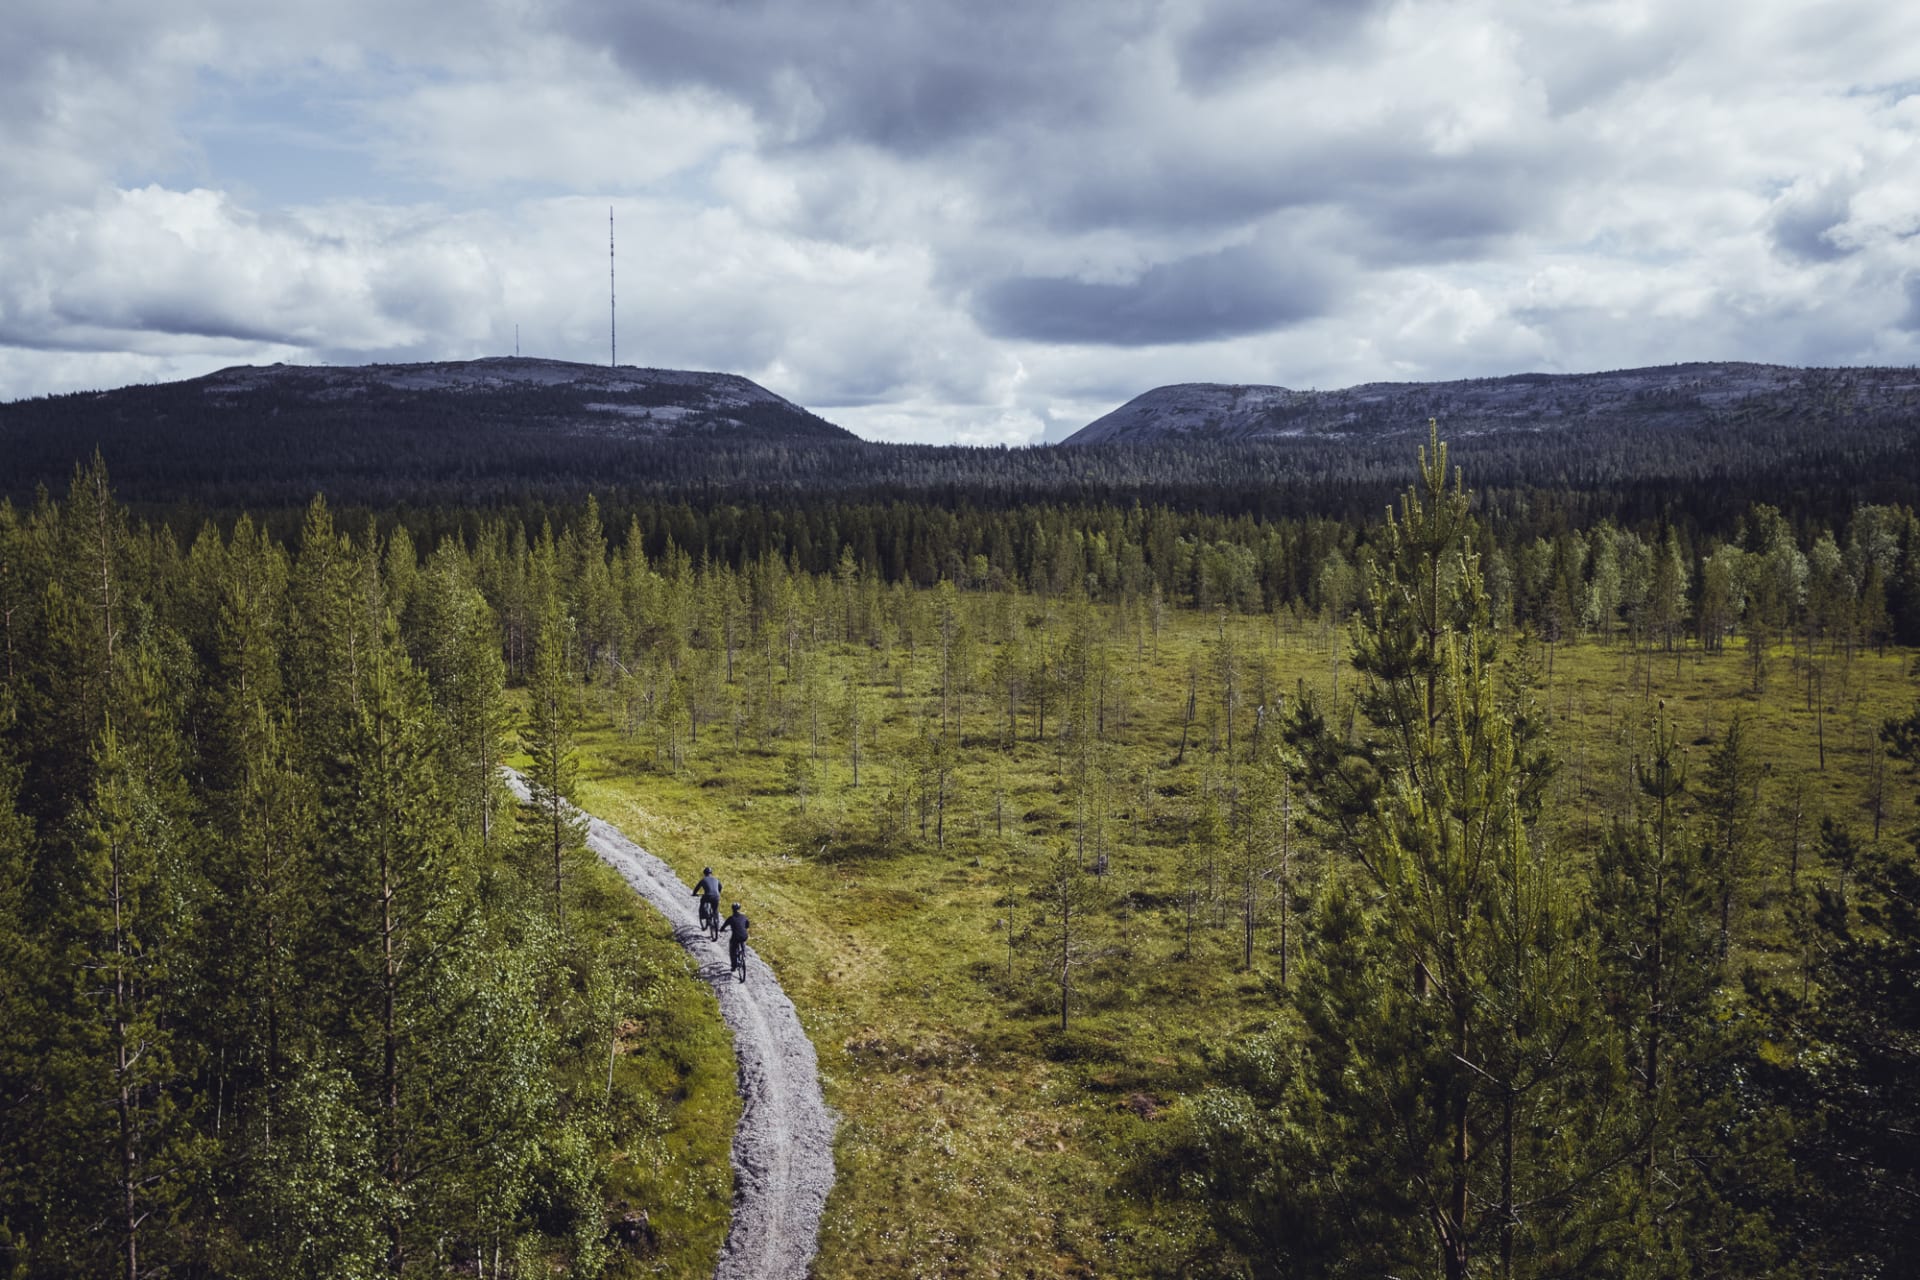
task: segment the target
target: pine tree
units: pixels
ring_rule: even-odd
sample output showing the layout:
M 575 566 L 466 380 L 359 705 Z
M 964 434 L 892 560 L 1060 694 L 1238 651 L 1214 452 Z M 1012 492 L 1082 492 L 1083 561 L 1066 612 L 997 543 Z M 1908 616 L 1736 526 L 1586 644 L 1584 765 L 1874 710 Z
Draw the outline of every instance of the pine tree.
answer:
M 613 652 L 618 629 L 615 590 L 608 559 L 606 538 L 596 497 L 589 495 L 586 508 L 579 520 L 568 527 L 565 566 L 569 589 L 566 606 L 578 622 L 582 641 L 581 666 L 585 672 L 596 673 Z
M 1061 843 L 1043 865 L 1041 878 L 1033 893 L 1037 914 L 1034 930 L 1037 962 L 1057 994 L 1060 1031 L 1069 1030 L 1071 1009 L 1078 1003 L 1085 979 L 1082 972 L 1100 948 L 1098 922 L 1106 894 L 1099 881 L 1088 873 L 1070 844 Z
M 1596 867 L 1593 913 L 1600 940 L 1599 978 L 1623 1037 L 1629 1071 L 1639 1091 L 1640 1168 L 1643 1182 L 1652 1180 L 1660 1153 L 1671 1137 L 1673 1097 L 1671 1058 L 1684 1050 L 1687 1031 L 1710 987 L 1704 979 L 1712 970 L 1705 925 L 1711 891 L 1696 844 L 1681 828 L 1679 803 L 1686 789 L 1686 770 L 1670 725 L 1663 720 L 1655 726 L 1649 759 L 1635 767 L 1638 785 L 1652 815 L 1630 827 L 1617 824 L 1604 843 Z
M 1224 1225 L 1271 1254 L 1277 1270 L 1319 1274 L 1345 1271 L 1338 1238 L 1365 1240 L 1356 1274 L 1379 1268 L 1463 1277 L 1494 1265 L 1504 1274 L 1551 1274 L 1580 1264 L 1594 1248 L 1593 1197 L 1581 1191 L 1605 1164 L 1604 1117 L 1583 1102 L 1605 1073 L 1605 1046 L 1575 1052 L 1596 1025 L 1586 979 L 1590 965 L 1566 862 L 1536 845 L 1531 827 L 1548 761 L 1526 737 L 1529 722 L 1503 698 L 1465 488 L 1447 482 L 1445 452 L 1436 437 L 1422 457 L 1419 480 L 1388 525 L 1354 637 L 1354 664 L 1364 679 L 1356 700 L 1370 727 L 1354 744 L 1332 732 L 1304 697 L 1287 730 L 1313 788 L 1310 807 L 1321 830 L 1349 861 L 1316 911 L 1322 922 L 1295 1004 L 1306 1027 L 1296 1070 L 1272 1073 L 1250 1062 L 1247 1075 L 1267 1152 L 1217 1132 L 1210 1138 L 1241 1167 L 1304 1158 L 1310 1173 L 1297 1182 L 1250 1170 L 1263 1211 L 1294 1227 L 1324 1213 L 1333 1220 L 1290 1243 L 1254 1222 L 1241 1196 L 1222 1214 Z M 1348 880 L 1378 903 L 1365 906 Z
M 1719 954 L 1725 958 L 1731 951 L 1734 906 L 1750 873 L 1761 765 L 1754 757 L 1743 715 L 1736 712 L 1708 761 L 1702 796 L 1703 813 L 1708 824 L 1704 863 L 1715 884 L 1719 918 Z
M 851 770 L 852 785 L 859 786 L 862 762 L 865 756 L 872 715 L 866 696 L 857 679 L 849 679 L 845 684 L 838 715 L 840 728 L 846 745 L 847 760 Z
M 1277 912 L 1277 933 L 1272 950 L 1279 956 L 1278 981 L 1282 989 L 1288 985 L 1295 940 L 1294 904 L 1301 887 L 1303 856 L 1296 797 L 1295 762 L 1277 734 L 1271 734 L 1248 766 L 1242 769 L 1235 785 L 1228 870 L 1241 932 L 1242 966 L 1253 969 L 1257 930 Z M 1216 807 L 1206 826 L 1213 827 L 1221 821 Z
M 1796 1117 L 1790 1224 L 1818 1224 L 1818 1229 L 1798 1232 L 1799 1242 L 1832 1274 L 1903 1276 L 1912 1272 L 1913 1205 L 1920 1196 L 1920 1151 L 1913 1138 L 1920 1125 L 1920 911 L 1920 848 L 1896 851 L 1863 846 L 1846 827 L 1829 819 L 1822 822 L 1821 846 L 1830 877 L 1818 892 L 1808 990 L 1782 985 L 1766 993 L 1774 1041 L 1792 1050 L 1762 1058 L 1761 1073 L 1771 1095 Z
M 284 671 L 294 718 L 303 727 L 302 741 L 317 745 L 338 734 L 360 699 L 373 629 L 352 544 L 336 531 L 325 502 L 317 497 L 307 510 L 298 553 L 288 584 L 289 626 Z M 317 772 L 326 762 L 317 758 L 304 762 L 310 772 Z

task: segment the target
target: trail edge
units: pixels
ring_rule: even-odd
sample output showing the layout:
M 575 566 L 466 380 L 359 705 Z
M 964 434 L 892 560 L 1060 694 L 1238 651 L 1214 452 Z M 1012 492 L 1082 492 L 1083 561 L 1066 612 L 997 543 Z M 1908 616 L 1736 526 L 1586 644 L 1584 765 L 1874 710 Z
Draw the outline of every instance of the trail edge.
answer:
M 747 982 L 734 981 L 725 944 L 710 942 L 699 926 L 692 890 L 664 863 L 612 825 L 589 815 L 587 846 L 669 921 L 677 941 L 697 962 L 699 975 L 711 986 L 733 1037 L 743 1109 L 732 1145 L 734 1192 L 730 1230 L 716 1265 L 716 1280 L 804 1280 L 816 1255 L 821 1214 L 834 1181 L 833 1142 L 837 1116 L 823 1101 L 815 1052 L 793 1005 L 770 969 L 749 946 Z M 529 794 L 523 777 L 511 769 L 503 771 L 511 791 L 524 802 Z

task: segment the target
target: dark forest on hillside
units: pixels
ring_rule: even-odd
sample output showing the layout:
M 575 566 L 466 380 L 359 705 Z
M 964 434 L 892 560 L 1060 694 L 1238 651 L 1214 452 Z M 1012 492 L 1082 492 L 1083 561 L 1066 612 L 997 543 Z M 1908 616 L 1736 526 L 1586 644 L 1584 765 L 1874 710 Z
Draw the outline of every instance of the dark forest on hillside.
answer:
M 774 403 L 735 406 L 724 428 L 696 413 L 659 435 L 620 414 L 587 412 L 610 394 L 574 387 L 506 388 L 482 396 L 391 389 L 333 398 L 270 388 L 220 397 L 181 383 L 31 400 L 0 406 L 0 494 L 26 502 L 40 484 L 63 492 L 75 468 L 101 452 L 123 501 L 146 511 L 299 508 L 317 491 L 340 507 L 496 507 L 571 501 L 590 490 L 612 500 L 799 506 L 824 499 L 1000 509 L 1035 504 L 1144 505 L 1233 516 L 1374 519 L 1409 478 L 1408 457 L 1426 422 L 1367 423 L 1365 430 L 1254 442 L 1199 438 L 1130 445 L 1006 448 L 882 444 L 848 440 L 819 418 Z M 1546 507 L 1577 524 L 1675 519 L 1719 533 L 1756 500 L 1829 522 L 1857 503 L 1913 503 L 1920 483 L 1913 422 L 1903 412 L 1849 412 L 1809 403 L 1740 405 L 1689 421 L 1666 412 L 1619 416 L 1566 429 L 1453 434 L 1456 458 L 1473 473 L 1482 504 L 1510 519 Z

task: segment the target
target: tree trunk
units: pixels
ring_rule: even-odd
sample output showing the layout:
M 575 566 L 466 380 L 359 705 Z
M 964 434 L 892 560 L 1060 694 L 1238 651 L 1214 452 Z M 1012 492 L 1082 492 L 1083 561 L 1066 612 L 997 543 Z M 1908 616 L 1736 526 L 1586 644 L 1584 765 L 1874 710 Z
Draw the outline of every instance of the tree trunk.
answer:
M 1444 1234 L 1446 1245 L 1446 1273 L 1450 1280 L 1463 1280 L 1468 1274 L 1468 1254 L 1466 1232 L 1469 1209 L 1468 1161 L 1469 1157 L 1469 1097 L 1467 1088 L 1461 1087 L 1452 1101 L 1450 1121 L 1451 1139 L 1449 1199 L 1447 1209 L 1448 1222 Z M 1455 1013 L 1454 1050 L 1460 1063 L 1468 1062 L 1468 1025 L 1463 1006 Z
M 397 1275 L 402 1272 L 404 1261 L 398 1203 L 398 1194 L 401 1177 L 401 1159 L 398 1117 L 397 987 L 398 965 L 391 852 L 384 838 L 381 843 L 383 981 L 383 1074 L 387 1151 L 386 1176 L 394 1203 L 389 1210 L 388 1225 L 389 1245 L 388 1270 Z
M 1071 955 L 1070 938 L 1071 920 L 1070 893 L 1064 891 L 1066 886 L 1063 881 L 1061 899 L 1061 936 L 1062 942 L 1060 962 L 1061 966 L 1061 1011 L 1060 1028 L 1064 1033 L 1068 1028 L 1070 985 L 1070 965 Z
M 135 1055 L 130 1045 L 127 1009 L 130 1000 L 126 974 L 126 945 L 122 914 L 122 881 L 119 843 L 112 843 L 111 895 L 113 908 L 115 1064 L 124 1241 L 124 1280 L 138 1280 L 137 1156 L 136 1151 L 133 1088 L 130 1077 Z
M 1512 1088 L 1508 1087 L 1503 1093 L 1501 1178 L 1502 1182 L 1501 1219 L 1501 1273 L 1503 1277 L 1511 1277 L 1515 1240 L 1514 1163 L 1514 1096 Z
M 1283 991 L 1287 988 L 1289 969 L 1289 922 L 1291 887 L 1291 850 L 1290 846 L 1291 806 L 1290 773 L 1283 772 L 1279 938 L 1280 958 L 1279 982 Z
M 564 932 L 564 906 L 562 892 L 563 817 L 562 808 L 563 801 L 557 788 L 558 778 L 549 798 L 549 803 L 552 821 L 553 885 L 555 904 L 556 925 Z

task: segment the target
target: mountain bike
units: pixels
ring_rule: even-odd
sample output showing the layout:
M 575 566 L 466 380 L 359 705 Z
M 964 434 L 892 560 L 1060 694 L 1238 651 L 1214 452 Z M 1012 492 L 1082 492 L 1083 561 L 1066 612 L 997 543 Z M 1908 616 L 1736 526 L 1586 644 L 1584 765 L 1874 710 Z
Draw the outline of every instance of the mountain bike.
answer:
M 717 942 L 720 930 L 720 923 L 717 906 L 702 897 L 698 910 L 701 928 L 706 932 L 710 941 Z
M 747 966 L 746 949 L 743 945 L 733 952 L 731 963 L 732 972 L 738 982 L 745 983 L 747 976 Z

